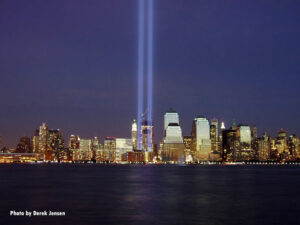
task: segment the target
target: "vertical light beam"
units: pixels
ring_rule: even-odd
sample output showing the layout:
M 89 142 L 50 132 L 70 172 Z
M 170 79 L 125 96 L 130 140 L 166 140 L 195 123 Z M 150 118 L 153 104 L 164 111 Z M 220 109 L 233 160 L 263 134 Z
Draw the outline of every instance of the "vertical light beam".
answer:
M 147 36 L 148 34 L 147 41 L 147 91 L 147 99 L 148 109 L 147 120 L 149 124 L 147 125 L 152 126 L 152 104 L 153 80 L 153 0 L 148 0 L 148 7 Z M 153 134 L 150 132 L 147 137 L 148 143 L 148 151 L 150 150 L 151 152 L 152 148 L 152 142 L 151 144 L 152 137 L 149 136 Z
M 143 103 L 144 81 L 143 77 L 144 71 L 144 16 L 145 12 L 144 11 L 145 9 L 144 4 L 144 0 L 139 0 L 139 4 L 138 11 L 139 9 L 138 16 L 138 100 L 138 111 L 137 115 L 138 135 L 138 141 L 137 145 L 139 151 L 140 150 L 142 149 L 141 143 L 142 143 L 141 125 L 142 123 Z

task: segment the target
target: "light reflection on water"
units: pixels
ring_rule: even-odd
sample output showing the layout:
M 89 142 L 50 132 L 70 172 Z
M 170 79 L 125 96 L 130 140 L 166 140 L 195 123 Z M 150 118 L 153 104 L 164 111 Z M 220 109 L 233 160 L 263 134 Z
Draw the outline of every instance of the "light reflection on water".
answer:
M 294 224 L 298 222 L 300 179 L 299 181 L 300 166 L 202 166 L 187 166 L 183 167 L 174 165 L 149 166 L 133 165 L 67 164 L 69 165 L 0 165 L 0 172 L 1 185 L 0 212 L 1 224 L 53 224 L 57 223 L 66 224 L 288 224 Z M 11 209 L 18 210 L 42 210 L 65 211 L 68 216 L 62 217 L 54 217 L 17 218 L 8 216 Z

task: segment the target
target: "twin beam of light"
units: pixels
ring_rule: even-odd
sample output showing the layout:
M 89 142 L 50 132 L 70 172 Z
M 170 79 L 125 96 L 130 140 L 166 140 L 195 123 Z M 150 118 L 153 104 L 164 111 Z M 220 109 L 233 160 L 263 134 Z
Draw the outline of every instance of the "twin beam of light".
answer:
M 139 4 L 138 11 L 139 9 L 138 18 L 138 110 L 137 114 L 138 136 L 138 150 L 142 150 L 142 138 L 141 127 L 143 119 L 147 119 L 148 125 L 152 127 L 152 103 L 153 73 L 153 0 L 139 0 L 138 3 Z M 144 81 L 147 80 L 147 107 L 145 111 L 147 112 L 147 118 L 143 118 L 144 100 Z M 143 79 L 145 75 L 145 65 L 144 67 L 145 59 L 145 39 L 146 37 L 145 32 L 147 32 L 147 79 Z M 151 131 L 147 136 L 148 143 L 147 143 L 149 151 L 152 147 L 152 142 L 151 144 L 152 137 L 150 137 Z M 147 18 L 146 15 L 146 10 L 147 12 Z
M 148 69 L 147 73 L 148 79 L 148 90 L 147 88 L 148 93 L 147 97 L 148 109 L 147 120 L 150 126 L 152 126 L 152 95 L 153 83 L 152 85 L 153 79 L 153 0 L 148 0 L 148 44 L 147 42 L 148 52 L 147 69 Z M 148 143 L 148 149 L 152 148 L 152 142 L 151 144 L 152 137 L 150 137 L 151 133 L 148 133 L 148 139 L 147 137 Z
M 142 119 L 143 107 L 143 103 L 144 93 L 143 89 L 144 83 L 144 75 L 143 77 L 144 69 L 144 18 L 144 13 L 145 15 L 144 8 L 144 0 L 139 0 L 139 4 L 138 11 L 139 11 L 138 16 L 138 91 L 137 95 L 138 99 L 137 126 L 138 127 L 137 134 L 138 138 L 137 143 L 137 149 L 140 150 L 142 149 L 142 144 L 141 140 L 142 140 L 141 128 L 143 117 Z

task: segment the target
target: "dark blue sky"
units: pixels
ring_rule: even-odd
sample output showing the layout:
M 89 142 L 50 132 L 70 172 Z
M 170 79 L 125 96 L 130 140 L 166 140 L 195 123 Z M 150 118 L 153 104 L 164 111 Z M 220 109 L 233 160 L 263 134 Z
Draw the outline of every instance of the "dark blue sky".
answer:
M 0 92 L 0 132 L 4 145 L 14 147 L 22 134 L 30 137 L 42 122 L 46 121 L 50 128 L 61 128 L 67 138 L 72 133 L 87 137 L 98 136 L 102 139 L 106 136 L 130 137 L 131 120 L 136 117 L 137 49 L 137 0 L 91 0 L 87 1 L 65 0 L 40 1 L 36 0 L 18 1 L 2 0 L 0 4 Z M 225 120 L 227 126 L 234 120 L 258 126 L 259 132 L 267 131 L 274 135 L 281 127 L 300 136 L 300 77 L 300 1 L 260 1 L 166 0 L 155 0 L 154 7 L 154 111 L 155 138 L 156 143 L 162 138 L 163 114 L 171 106 L 179 112 L 184 135 L 190 134 L 193 118 L 199 114 L 204 115 L 210 119 L 214 117 Z

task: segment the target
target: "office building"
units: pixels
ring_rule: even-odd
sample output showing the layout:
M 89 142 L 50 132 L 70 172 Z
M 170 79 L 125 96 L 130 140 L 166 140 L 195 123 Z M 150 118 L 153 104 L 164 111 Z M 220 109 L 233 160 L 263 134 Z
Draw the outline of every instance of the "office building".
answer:
M 45 122 L 41 124 L 43 125 L 39 127 L 39 147 L 38 158 L 39 160 L 43 160 L 45 159 L 45 155 L 48 149 L 48 127 Z
M 209 155 L 211 152 L 210 128 L 209 121 L 203 116 L 199 116 L 194 119 L 194 120 L 192 128 L 192 152 L 194 155 L 194 160 L 197 161 L 205 161 L 209 159 Z
M 136 120 L 133 120 L 132 125 L 131 132 L 131 136 L 133 145 L 133 149 L 136 150 L 137 148 L 137 131 L 138 127 L 137 129 L 137 124 Z

